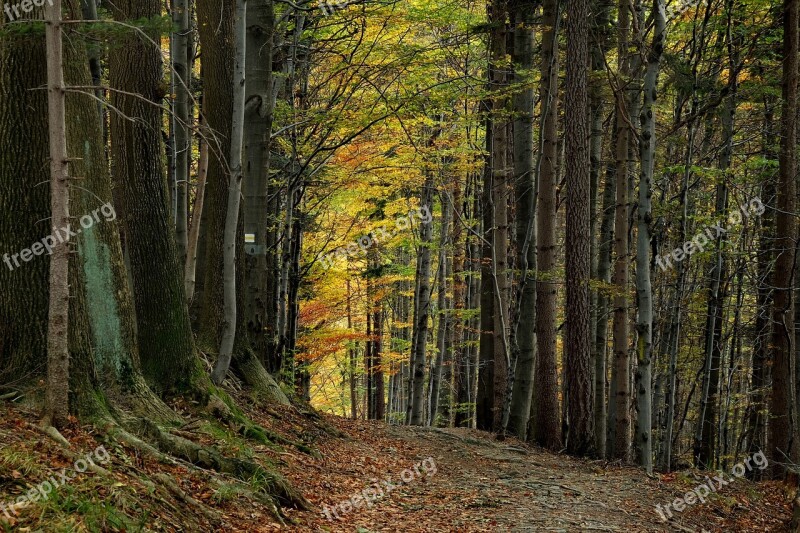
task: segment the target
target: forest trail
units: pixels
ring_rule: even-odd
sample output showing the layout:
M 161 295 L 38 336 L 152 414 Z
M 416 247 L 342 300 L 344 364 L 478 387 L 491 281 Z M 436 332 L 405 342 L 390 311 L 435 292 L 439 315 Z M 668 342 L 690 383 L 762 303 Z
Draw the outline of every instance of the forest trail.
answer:
M 289 477 L 321 510 L 327 505 L 329 509 L 369 486 L 371 479 L 389 476 L 396 480 L 404 470 L 430 457 L 435 460 L 436 474 L 414 480 L 374 503 L 340 515 L 339 520 L 322 517 L 310 530 L 375 532 L 380 531 L 551 531 L 555 532 L 596 531 L 644 532 L 655 531 L 781 531 L 790 514 L 778 495 L 756 496 L 752 485 L 742 479 L 722 489 L 718 495 L 704 504 L 690 506 L 667 524 L 661 520 L 654 506 L 668 503 L 700 482 L 689 478 L 677 480 L 675 475 L 649 478 L 640 469 L 610 465 L 605 461 L 582 460 L 526 446 L 514 440 L 496 441 L 491 435 L 474 430 L 421 428 L 330 418 L 331 422 L 349 435 L 353 440 L 332 439 L 319 445 L 326 459 L 310 459 L 293 465 Z
M 252 493 L 265 488 L 261 479 L 244 486 L 234 480 L 181 462 L 166 464 L 120 443 L 89 426 L 73 425 L 63 432 L 73 450 L 69 453 L 35 429 L 36 413 L 21 406 L 0 406 L 0 531 L 253 532 L 289 531 L 312 532 L 565 532 L 683 532 L 784 531 L 790 517 L 789 499 L 777 482 L 755 484 L 742 479 L 731 483 L 705 502 L 690 506 L 668 523 L 662 522 L 654 506 L 667 504 L 699 484 L 706 474 L 688 472 L 648 477 L 640 469 L 553 453 L 509 439 L 498 441 L 490 434 L 472 429 L 434 429 L 324 416 L 325 424 L 290 407 L 249 408 L 246 414 L 272 434 L 309 444 L 310 453 L 288 446 L 261 445 L 220 428 L 212 430 L 198 419 L 175 432 L 234 456 L 252 459 L 281 473 L 310 503 L 308 511 L 282 507 L 283 523 L 277 520 L 269 504 Z M 58 478 L 66 472 L 68 481 L 57 485 L 47 499 L 12 512 L 5 508 L 43 480 Z M 107 448 L 106 474 L 70 472 L 75 459 L 98 447 L 99 443 Z M 380 479 L 381 493 L 370 489 Z

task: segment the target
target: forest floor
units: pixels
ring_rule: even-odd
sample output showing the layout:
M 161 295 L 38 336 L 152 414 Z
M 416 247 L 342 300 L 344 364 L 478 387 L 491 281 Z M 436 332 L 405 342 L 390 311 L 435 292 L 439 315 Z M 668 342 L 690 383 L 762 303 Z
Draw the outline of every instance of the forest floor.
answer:
M 352 531 L 363 533 L 382 531 L 436 532 L 441 531 L 623 531 L 627 533 L 657 531 L 785 531 L 790 517 L 789 494 L 776 482 L 755 484 L 740 478 L 674 516 L 668 523 L 661 520 L 654 506 L 665 505 L 704 481 L 706 473 L 687 472 L 649 477 L 639 470 L 602 461 L 580 460 L 528 446 L 511 439 L 500 441 L 477 430 L 416 428 L 325 417 L 329 429 L 289 408 L 245 409 L 249 416 L 265 428 L 292 440 L 310 443 L 316 452 L 308 454 L 292 447 L 255 444 L 231 431 L 195 420 L 179 431 L 206 444 L 215 444 L 227 454 L 253 459 L 282 473 L 310 502 L 310 510 L 283 509 L 283 524 L 276 520 L 268 505 L 252 495 L 265 486 L 254 479 L 244 491 L 237 481 L 183 464 L 164 464 L 111 440 L 93 428 L 76 424 L 63 432 L 74 450 L 71 455 L 36 430 L 34 413 L 16 405 L 0 404 L 0 531 L 299 531 Z M 58 485 L 47 499 L 8 511 L 15 499 L 51 476 L 56 482 L 64 468 L 70 480 Z M 110 460 L 101 466 L 109 473 L 71 473 L 76 459 L 101 445 L 107 449 Z M 369 488 L 380 479 L 380 491 Z

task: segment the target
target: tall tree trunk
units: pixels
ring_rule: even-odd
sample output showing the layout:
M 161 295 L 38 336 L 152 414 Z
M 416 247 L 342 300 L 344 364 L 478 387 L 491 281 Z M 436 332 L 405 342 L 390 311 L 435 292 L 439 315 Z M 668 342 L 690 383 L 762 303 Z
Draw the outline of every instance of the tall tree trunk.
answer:
M 779 181 L 777 189 L 777 213 L 775 218 L 776 238 L 773 246 L 776 256 L 775 268 L 773 280 L 772 341 L 773 362 L 772 367 L 772 387 L 769 455 L 776 474 L 782 474 L 788 457 L 792 457 L 791 447 L 793 427 L 794 336 L 794 311 L 792 278 L 796 260 L 797 223 L 795 218 L 797 161 L 796 157 L 797 135 L 796 119 L 798 108 L 797 94 L 798 70 L 798 16 L 800 9 L 800 0 L 784 0 L 783 7 L 784 40 L 783 57 L 781 136 L 779 167 Z
M 432 224 L 422 224 L 420 228 L 420 247 L 417 260 L 416 277 L 417 288 L 414 300 L 415 304 L 413 338 L 410 364 L 411 370 L 411 379 L 406 421 L 410 425 L 423 425 L 425 413 L 424 406 L 424 393 L 426 354 L 431 300 L 430 276 L 431 262 Z M 421 196 L 421 205 L 430 207 L 433 202 L 434 183 L 432 174 L 428 173 Z
M 557 299 L 556 244 L 556 204 L 558 121 L 558 83 L 559 65 L 558 40 L 560 17 L 557 0 L 545 0 L 543 6 L 543 37 L 541 57 L 541 72 L 540 95 L 542 124 L 539 134 L 539 183 L 537 221 L 538 264 L 535 327 L 537 350 L 535 366 L 531 434 L 537 443 L 552 450 L 561 448 L 559 407 L 558 398 L 559 392 L 556 347 L 556 303 Z
M 613 309 L 613 346 L 614 362 L 611 380 L 611 425 L 609 429 L 609 456 L 624 461 L 628 460 L 630 445 L 630 349 L 628 308 L 629 258 L 629 191 L 628 182 L 629 150 L 632 135 L 630 110 L 628 104 L 630 91 L 625 87 L 619 87 L 616 92 L 616 206 L 614 240 L 615 259 L 613 281 L 614 286 Z M 621 0 L 619 4 L 618 37 L 618 52 L 620 59 L 620 83 L 632 84 L 628 45 L 629 41 L 632 4 L 631 0 Z
M 183 265 L 186 260 L 188 244 L 188 191 L 191 151 L 189 97 L 191 78 L 189 63 L 190 15 L 189 0 L 172 0 L 172 18 L 175 29 L 171 36 L 171 56 L 172 70 L 171 74 L 174 93 L 174 147 L 176 190 L 176 216 L 175 225 L 177 252 L 179 264 Z
M 238 226 L 243 174 L 242 161 L 246 89 L 245 84 L 246 38 L 246 0 L 237 0 L 234 23 L 235 53 L 232 128 L 229 165 L 231 172 L 228 191 L 228 198 L 225 222 L 223 250 L 224 272 L 224 318 L 218 358 L 211 376 L 214 383 L 221 384 L 224 380 L 229 369 L 235 340 L 237 320 L 236 271 L 237 230 Z
M 468 401 L 468 351 L 465 345 L 465 317 L 464 312 L 467 302 L 467 290 L 465 262 L 466 243 L 464 239 L 464 225 L 468 223 L 465 218 L 463 187 L 462 179 L 457 176 L 454 182 L 452 200 L 453 224 L 451 234 L 451 242 L 453 249 L 453 288 L 452 292 L 453 312 L 451 320 L 452 324 L 452 336 L 450 341 L 453 378 L 453 402 L 450 415 L 449 425 L 458 427 L 461 421 L 461 413 Z
M 636 372 L 637 422 L 635 442 L 638 462 L 648 473 L 652 473 L 652 421 L 651 364 L 653 317 L 652 286 L 650 278 L 651 216 L 651 187 L 654 171 L 655 139 L 655 126 L 654 103 L 656 99 L 657 81 L 664 45 L 666 24 L 663 0 L 653 0 L 654 31 L 652 44 L 648 54 L 644 83 L 644 101 L 641 114 L 641 136 L 640 143 L 641 165 L 641 175 L 639 187 L 637 226 L 636 281 L 638 313 L 636 325 L 637 333 L 637 368 Z
M 430 387 L 428 411 L 428 425 L 433 426 L 437 424 L 436 420 L 439 404 L 442 385 L 443 369 L 445 362 L 448 341 L 447 336 L 447 324 L 449 319 L 447 307 L 447 244 L 449 235 L 450 215 L 449 202 L 443 202 L 442 207 L 443 215 L 441 220 L 439 250 L 439 261 L 437 277 L 439 281 L 437 297 L 437 312 L 439 316 L 437 327 L 437 356 L 430 377 Z
M 159 50 L 136 32 L 131 31 L 121 38 L 121 45 L 112 49 L 109 59 L 109 80 L 113 89 L 110 103 L 125 116 L 115 113 L 111 115 L 112 168 L 117 184 L 121 223 L 124 231 L 126 255 L 129 259 L 131 280 L 136 310 L 138 339 L 142 356 L 142 367 L 146 378 L 158 391 L 192 390 L 198 383 L 202 372 L 195 350 L 186 300 L 182 272 L 177 258 L 174 229 L 171 222 L 169 193 L 162 158 L 162 144 L 160 136 L 161 114 L 157 106 L 162 97 L 160 86 L 163 65 Z M 128 21 L 160 16 L 162 3 L 158 0 L 121 0 L 113 4 L 112 13 L 116 21 Z
M 591 171 L 590 217 L 591 223 L 591 278 L 602 283 L 608 283 L 608 262 L 602 254 L 608 248 L 601 239 L 608 234 L 609 224 L 604 227 L 601 221 L 600 242 L 596 240 L 598 214 L 597 210 L 600 176 L 602 172 L 603 130 L 604 107 L 602 74 L 605 69 L 605 58 L 610 28 L 610 13 L 613 2 L 609 0 L 596 0 L 593 4 L 593 10 L 596 14 L 592 23 L 591 65 L 592 73 L 590 93 L 591 135 L 590 153 Z M 598 327 L 607 330 L 607 322 L 604 316 L 608 305 L 600 293 L 605 289 L 597 288 L 591 292 L 591 322 L 593 391 L 595 438 L 595 447 L 598 457 L 605 457 L 606 449 L 606 343 L 598 343 Z M 601 220 L 606 223 L 606 211 L 602 212 Z M 606 339 L 606 331 L 602 332 L 602 338 Z M 604 193 L 604 206 L 607 199 Z
M 54 243 L 50 259 L 47 346 L 47 372 L 46 403 L 42 425 L 62 428 L 68 423 L 69 407 L 69 277 L 69 265 L 70 245 L 68 241 Z M 69 203 L 69 180 L 66 133 L 66 111 L 62 37 L 62 0 L 55 0 L 51 6 L 45 7 L 46 29 L 48 108 L 48 127 L 50 155 L 51 228 L 69 227 L 70 218 Z
M 508 431 L 524 441 L 527 437 L 533 391 L 535 356 L 536 266 L 536 248 L 537 244 L 535 219 L 537 190 L 535 181 L 533 124 L 534 118 L 534 89 L 530 86 L 519 90 L 514 94 L 513 103 L 514 121 L 513 125 L 514 181 L 516 204 L 517 268 L 520 272 L 518 306 L 514 328 L 514 336 L 517 353 L 517 362 L 511 398 Z M 535 2 L 524 0 L 514 4 L 513 10 L 518 18 L 515 22 L 513 56 L 516 83 L 524 84 L 534 68 L 534 40 L 533 23 L 535 15 Z
M 589 294 L 590 260 L 590 237 L 585 229 L 590 227 L 589 214 L 590 177 L 587 72 L 589 64 L 588 42 L 590 13 L 588 0 L 571 0 L 567 6 L 567 58 L 565 92 L 565 150 L 569 155 L 566 159 L 566 295 L 566 338 L 565 349 L 568 428 L 567 451 L 580 456 L 592 454 L 594 446 L 594 434 L 591 375 L 589 366 L 591 354 Z

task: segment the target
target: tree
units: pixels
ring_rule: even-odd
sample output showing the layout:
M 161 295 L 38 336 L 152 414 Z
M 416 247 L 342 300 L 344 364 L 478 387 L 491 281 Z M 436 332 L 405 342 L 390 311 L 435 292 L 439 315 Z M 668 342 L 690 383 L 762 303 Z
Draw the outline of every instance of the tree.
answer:
M 653 39 L 647 58 L 647 65 L 644 81 L 644 101 L 641 114 L 641 137 L 640 144 L 641 174 L 639 188 L 637 223 L 636 283 L 638 311 L 636 326 L 637 334 L 637 364 L 636 377 L 637 409 L 636 446 L 638 463 L 645 468 L 648 473 L 652 472 L 652 417 L 651 366 L 653 318 L 653 294 L 650 276 L 651 218 L 651 192 L 654 167 L 655 141 L 655 127 L 654 104 L 656 97 L 658 73 L 664 46 L 666 24 L 663 0 L 653 0 L 653 16 L 654 20 Z
M 228 188 L 228 198 L 225 223 L 223 248 L 224 278 L 224 318 L 218 358 L 212 374 L 212 381 L 217 384 L 221 384 L 228 372 L 233 352 L 237 325 L 236 268 L 237 233 L 242 186 L 242 159 L 246 95 L 245 78 L 246 43 L 246 0 L 237 0 L 234 25 L 235 47 L 235 61 L 233 83 L 233 115 L 229 165 L 231 172 Z
M 536 331 L 537 355 L 535 364 L 532 432 L 533 440 L 553 451 L 561 447 L 558 395 L 558 374 L 556 358 L 556 299 L 557 295 L 556 272 L 556 236 L 555 232 L 556 212 L 556 177 L 558 129 L 558 80 L 559 66 L 558 39 L 560 19 L 557 0 L 546 0 L 543 5 L 543 39 L 540 70 L 542 82 L 539 87 L 541 107 L 541 125 L 539 135 L 539 186 L 537 220 L 538 271 L 536 289 Z
M 565 92 L 565 146 L 569 156 L 566 160 L 566 187 L 567 191 L 566 222 L 566 338 L 565 349 L 568 429 L 567 450 L 574 455 L 590 455 L 594 446 L 594 435 L 591 376 L 589 365 L 591 354 L 589 318 L 590 237 L 585 229 L 589 227 L 589 190 L 590 178 L 588 110 L 587 72 L 588 60 L 589 20 L 590 14 L 588 0 L 573 0 L 567 4 L 567 58 Z
M 51 227 L 56 231 L 70 224 L 68 159 L 67 155 L 65 89 L 63 65 L 62 32 L 62 6 L 60 0 L 56 0 L 49 8 L 45 7 L 46 19 L 48 110 L 48 125 L 50 156 Z M 48 312 L 47 351 L 47 383 L 46 406 L 43 425 L 61 428 L 67 424 L 69 412 L 69 351 L 68 347 L 69 319 L 69 264 L 70 246 L 68 241 L 54 243 L 50 264 L 50 300 Z
M 181 266 L 178 261 L 169 208 L 170 203 L 163 159 L 163 144 L 160 137 L 161 112 L 159 106 L 163 91 L 160 87 L 163 65 L 160 52 L 154 45 L 158 36 L 152 31 L 144 36 L 137 30 L 129 30 L 111 50 L 109 57 L 109 81 L 111 85 L 111 105 L 120 112 L 112 113 L 110 122 L 112 171 L 118 186 L 114 189 L 129 267 L 137 320 L 137 336 L 140 347 L 143 372 L 153 387 L 160 391 L 176 392 L 193 389 L 199 383 L 201 370 L 194 346 L 184 288 Z M 112 15 L 119 23 L 161 15 L 161 3 L 157 0 L 121 0 L 112 7 Z
M 535 363 L 535 342 L 536 280 L 536 191 L 534 160 L 534 90 L 532 86 L 517 89 L 513 98 L 514 121 L 513 126 L 513 147 L 514 183 L 517 206 L 516 222 L 517 248 L 517 265 L 520 272 L 516 318 L 514 329 L 514 342 L 517 353 L 508 427 L 508 431 L 522 440 L 526 440 L 531 410 Z M 515 82 L 523 86 L 534 67 L 533 40 L 534 2 L 520 1 L 512 7 L 519 20 L 515 21 L 513 32 L 514 36 L 513 57 L 515 72 Z
M 782 473 L 782 466 L 791 455 L 792 425 L 794 366 L 794 310 L 792 278 L 795 267 L 795 245 L 797 238 L 797 223 L 794 215 L 797 167 L 796 155 L 797 135 L 796 117 L 798 109 L 797 91 L 798 77 L 798 43 L 800 36 L 798 29 L 800 6 L 799 0 L 783 0 L 783 20 L 784 32 L 783 45 L 781 134 L 774 245 L 775 265 L 773 280 L 772 337 L 773 362 L 772 367 L 772 387 L 769 453 L 776 474 Z
M 630 445 L 630 348 L 628 302 L 629 280 L 629 223 L 630 207 L 628 176 L 630 146 L 634 143 L 629 101 L 633 92 L 628 86 L 633 84 L 630 53 L 628 49 L 630 33 L 632 4 L 631 0 L 621 0 L 619 4 L 618 25 L 618 45 L 620 80 L 625 86 L 618 87 L 615 92 L 616 110 L 616 170 L 616 198 L 614 240 L 615 255 L 613 281 L 614 286 L 613 307 L 613 361 L 610 398 L 611 406 L 609 413 L 612 419 L 609 431 L 609 456 L 626 461 L 629 455 Z

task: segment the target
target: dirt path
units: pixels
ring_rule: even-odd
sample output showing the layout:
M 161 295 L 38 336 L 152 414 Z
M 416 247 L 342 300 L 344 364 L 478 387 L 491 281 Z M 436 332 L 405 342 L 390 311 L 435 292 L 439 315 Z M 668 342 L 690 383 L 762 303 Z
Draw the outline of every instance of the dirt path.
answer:
M 662 522 L 654 506 L 667 503 L 688 490 L 686 483 L 663 482 L 658 478 L 649 478 L 637 469 L 608 466 L 606 462 L 578 460 L 521 445 L 514 441 L 497 442 L 485 433 L 469 430 L 437 430 L 334 419 L 334 424 L 351 436 L 352 440 L 332 439 L 319 443 L 325 459 L 315 460 L 307 458 L 293 465 L 286 474 L 330 519 L 320 514 L 297 516 L 300 530 L 373 532 L 378 531 L 623 531 L 627 533 L 665 531 L 781 531 L 780 521 L 789 518 L 785 508 L 753 494 L 753 486 L 743 480 L 721 492 L 715 500 L 692 506 L 668 523 Z M 377 492 L 363 491 L 375 480 L 389 477 L 391 491 L 367 505 L 355 495 L 373 497 Z M 426 474 L 419 466 L 435 464 L 435 473 Z M 409 483 L 399 483 L 403 474 Z

